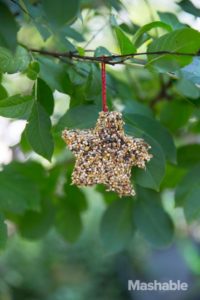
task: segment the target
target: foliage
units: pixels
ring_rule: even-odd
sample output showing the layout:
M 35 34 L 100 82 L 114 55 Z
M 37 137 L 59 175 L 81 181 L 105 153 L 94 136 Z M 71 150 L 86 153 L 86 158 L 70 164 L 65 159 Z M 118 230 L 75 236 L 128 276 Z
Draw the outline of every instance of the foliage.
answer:
M 157 20 L 140 27 L 133 23 L 121 23 L 118 14 L 123 7 L 121 1 L 82 1 L 78 0 L 40 1 L 0 1 L 0 116 L 10 118 L 10 122 L 20 119 L 27 122 L 20 142 L 15 147 L 23 156 L 23 162 L 18 155 L 9 165 L 2 166 L 0 174 L 0 246 L 5 247 L 6 233 L 5 219 L 13 222 L 21 235 L 29 239 L 42 238 L 53 226 L 67 242 L 75 242 L 84 230 L 82 220 L 88 208 L 87 201 L 87 190 L 69 185 L 74 159 L 61 139 L 61 131 L 65 128 L 88 128 L 93 126 L 101 108 L 101 85 L 99 64 L 72 60 L 68 57 L 61 59 L 32 52 L 30 48 L 49 50 L 53 52 L 64 51 L 74 51 L 82 56 L 86 54 L 87 46 L 87 18 L 94 18 L 96 14 L 101 17 L 105 15 L 111 16 L 106 22 L 106 30 L 111 30 L 115 45 L 115 51 L 123 55 L 138 52 L 145 48 L 148 52 L 169 51 L 196 54 L 200 48 L 200 33 L 180 22 L 176 15 L 166 12 L 158 12 Z M 151 146 L 152 159 L 145 170 L 133 170 L 133 179 L 137 192 L 137 197 L 118 199 L 115 194 L 106 192 L 102 187 L 95 187 L 105 200 L 106 209 L 100 224 L 98 234 L 107 252 L 118 252 L 127 247 L 133 235 L 138 232 L 154 246 L 159 247 L 168 246 L 173 239 L 174 229 L 171 217 L 162 204 L 162 193 L 168 189 L 175 190 L 175 205 L 183 208 L 187 221 L 191 222 L 200 216 L 199 196 L 200 188 L 199 146 L 197 138 L 200 131 L 199 91 L 200 75 L 199 67 L 200 61 L 198 56 L 159 54 L 149 54 L 132 59 L 120 69 L 110 66 L 107 74 L 108 104 L 110 110 L 119 106 L 124 108 L 125 131 L 130 135 L 145 139 Z M 12 95 L 4 77 L 17 72 L 24 75 L 31 82 L 29 91 Z M 69 109 L 56 110 L 59 101 L 55 96 L 55 90 L 70 98 Z M 180 1 L 179 7 L 192 15 L 199 16 L 199 12 L 190 1 Z M 93 56 L 110 55 L 109 46 L 103 44 L 95 49 Z M 32 42 L 27 37 L 30 33 L 35 37 Z M 86 18 L 84 10 L 91 12 Z M 194 141 L 191 146 L 190 140 Z

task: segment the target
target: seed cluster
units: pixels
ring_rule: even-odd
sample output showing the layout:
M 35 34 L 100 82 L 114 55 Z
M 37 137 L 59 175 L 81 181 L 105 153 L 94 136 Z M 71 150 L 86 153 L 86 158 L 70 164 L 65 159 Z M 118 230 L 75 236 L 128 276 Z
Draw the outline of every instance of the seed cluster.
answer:
M 62 136 L 69 148 L 74 154 L 76 158 L 76 162 L 72 176 L 72 183 L 79 186 L 89 186 L 100 183 L 106 185 L 108 191 L 115 191 L 121 196 L 126 196 L 135 195 L 135 192 L 131 183 L 131 170 L 132 166 L 136 166 L 140 168 L 145 168 L 145 162 L 151 159 L 152 155 L 148 153 L 150 146 L 141 139 L 125 135 L 123 128 L 124 122 L 123 122 L 121 113 L 113 111 L 109 112 L 100 112 L 95 128 L 87 130 L 64 130 Z

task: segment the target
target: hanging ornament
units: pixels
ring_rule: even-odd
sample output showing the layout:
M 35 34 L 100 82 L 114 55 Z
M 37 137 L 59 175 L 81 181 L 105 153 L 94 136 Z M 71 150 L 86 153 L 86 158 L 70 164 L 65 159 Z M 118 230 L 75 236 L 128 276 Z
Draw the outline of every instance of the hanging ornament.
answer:
M 115 111 L 108 111 L 106 100 L 106 81 L 105 62 L 102 62 L 102 102 L 103 110 L 99 114 L 96 125 L 93 129 L 85 130 L 64 130 L 62 136 L 68 147 L 74 154 L 76 159 L 74 170 L 72 174 L 72 183 L 78 186 L 91 186 L 95 184 L 103 184 L 107 187 L 107 191 L 115 191 L 121 196 L 130 196 L 136 195 L 131 182 L 131 169 L 134 165 L 140 168 L 145 168 L 145 163 L 151 159 L 152 155 L 147 152 L 151 147 L 142 139 L 132 137 L 125 134 L 123 127 L 124 123 L 122 119 L 122 114 Z

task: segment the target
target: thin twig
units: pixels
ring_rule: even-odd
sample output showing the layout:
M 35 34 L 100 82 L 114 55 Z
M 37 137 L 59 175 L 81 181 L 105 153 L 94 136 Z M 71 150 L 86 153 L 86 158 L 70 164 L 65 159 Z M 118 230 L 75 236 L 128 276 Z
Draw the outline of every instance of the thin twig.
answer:
M 194 53 L 186 53 L 180 52 L 166 51 L 162 51 L 142 52 L 134 53 L 118 55 L 103 56 L 99 56 L 95 57 L 93 56 L 83 55 L 83 56 L 71 51 L 67 52 L 59 52 L 51 51 L 36 49 L 29 49 L 29 51 L 37 53 L 54 57 L 58 58 L 63 57 L 76 60 L 83 61 L 89 61 L 98 63 L 103 61 L 107 64 L 114 65 L 119 64 L 123 64 L 126 60 L 134 58 L 135 56 L 148 55 L 164 55 L 185 56 L 192 56 L 190 57 L 200 56 L 200 52 Z
M 84 46 L 83 49 L 86 49 L 91 42 L 97 37 L 100 32 L 102 32 L 103 29 L 108 25 L 109 25 L 109 22 L 104 23 L 106 24 L 102 24 L 104 25 L 100 27 L 92 36 L 87 42 Z

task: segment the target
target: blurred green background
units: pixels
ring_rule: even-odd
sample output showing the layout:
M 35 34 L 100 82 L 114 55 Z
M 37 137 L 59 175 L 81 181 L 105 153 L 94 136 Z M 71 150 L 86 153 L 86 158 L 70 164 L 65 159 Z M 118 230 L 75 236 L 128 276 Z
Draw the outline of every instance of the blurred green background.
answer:
M 22 172 L 39 186 L 42 196 L 42 212 L 28 212 L 21 217 L 16 213 L 6 211 L 6 223 L 8 227 L 8 240 L 5 249 L 1 250 L 0 261 L 0 300 L 120 300 L 124 299 L 149 300 L 153 299 L 184 300 L 198 300 L 200 296 L 200 226 L 198 218 L 188 226 L 182 208 L 175 208 L 174 189 L 190 167 L 194 167 L 199 160 L 199 148 L 193 153 L 197 153 L 194 160 L 191 156 L 180 159 L 180 169 L 168 164 L 164 179 L 161 184 L 162 198 L 161 203 L 175 224 L 175 236 L 171 244 L 166 248 L 158 249 L 148 242 L 148 223 L 144 236 L 137 232 L 130 236 L 126 247 L 121 247 L 128 237 L 123 238 L 123 232 L 118 232 L 116 213 L 113 212 L 112 227 L 113 235 L 108 231 L 102 244 L 100 229 L 100 222 L 108 206 L 116 200 L 122 203 L 128 199 L 117 200 L 117 196 L 112 193 L 106 194 L 102 187 L 86 188 L 74 190 L 69 185 L 73 162 L 73 156 L 66 150 L 59 134 L 53 131 L 55 147 L 52 163 L 33 152 L 23 132 L 27 121 L 0 117 L 0 168 L 8 171 L 8 182 L 14 172 Z M 83 0 L 81 15 L 71 27 L 76 30 L 76 43 L 73 38 L 61 43 L 56 35 L 45 40 L 41 35 L 42 29 L 37 30 L 32 21 L 27 23 L 26 17 L 21 17 L 21 5 L 24 1 L 1 1 L 7 4 L 21 25 L 17 35 L 18 42 L 28 48 L 43 48 L 53 50 L 64 51 L 72 40 L 79 51 L 93 49 L 104 46 L 113 53 L 120 53 L 110 23 L 110 17 L 119 22 L 127 34 L 135 33 L 140 26 L 159 19 L 158 11 L 174 13 L 174 17 L 166 18 L 166 23 L 186 24 L 197 30 L 200 30 L 200 4 L 197 0 L 191 2 L 196 8 L 194 15 L 181 9 L 176 0 L 155 0 L 91 1 Z M 151 69 L 144 69 L 142 60 L 133 60 L 133 69 L 125 66 L 108 67 L 108 90 L 109 106 L 127 112 L 142 112 L 142 115 L 153 116 L 168 128 L 173 136 L 177 147 L 192 143 L 199 144 L 199 107 L 194 106 L 199 99 L 199 86 L 186 86 L 184 81 L 167 95 L 160 94 L 163 82 L 174 76 L 174 72 L 164 75 Z M 41 77 L 50 87 L 50 97 L 48 87 L 45 91 L 47 98 L 54 98 L 55 105 L 51 120 L 54 128 L 67 110 L 77 104 L 70 101 L 69 82 L 63 82 L 54 64 L 49 63 L 47 58 L 35 56 L 41 63 Z M 32 93 L 34 82 L 31 77 L 35 71 L 33 65 L 24 72 L 6 72 L 1 77 L 0 96 L 6 91 L 9 97 L 17 94 L 28 95 Z M 160 281 L 179 280 L 189 283 L 189 290 L 185 292 L 144 292 L 140 291 L 128 292 L 128 279 L 139 280 L 147 282 L 156 279 Z M 71 126 L 81 125 L 90 127 L 96 120 L 96 111 L 87 111 L 80 116 L 80 112 L 72 114 L 70 121 Z M 166 218 L 160 210 L 155 215 L 157 233 L 149 238 L 158 244 L 166 242 L 162 230 L 159 238 L 159 222 Z M 77 87 L 83 79 L 70 69 L 69 76 L 77 92 L 74 96 L 75 102 L 80 101 L 81 91 Z M 96 81 L 90 93 L 100 89 L 99 69 L 95 69 Z M 151 40 L 163 34 L 163 29 L 157 28 L 151 31 Z M 59 207 L 55 226 L 51 226 L 54 220 L 54 205 Z M 64 202 L 67 193 L 71 211 L 66 209 Z M 4 25 L 3 18 L 0 11 L 0 34 Z M 148 43 L 141 44 L 140 51 L 146 50 Z M 76 68 L 83 67 L 88 71 L 88 65 L 82 63 Z M 158 197 L 153 191 L 149 191 L 149 197 Z M 174 103 L 165 101 L 169 97 L 173 98 Z M 170 224 L 166 231 L 171 238 Z M 163 96 L 164 102 L 156 103 Z M 100 101 L 98 96 L 96 100 L 98 107 Z M 88 96 L 88 103 L 94 101 Z M 25 196 L 31 196 L 32 189 Z M 23 181 L 19 187 L 23 191 Z M 120 238 L 115 245 L 118 233 Z M 116 247 L 120 251 L 111 251 Z M 116 211 L 119 216 L 121 208 Z M 11 163 L 17 160 L 19 164 Z M 151 113 L 152 103 L 154 107 Z M 81 123 L 84 117 L 85 123 Z M 62 122 L 58 125 L 62 128 Z M 64 188 L 64 194 L 60 191 Z M 129 100 L 133 97 L 134 101 Z

